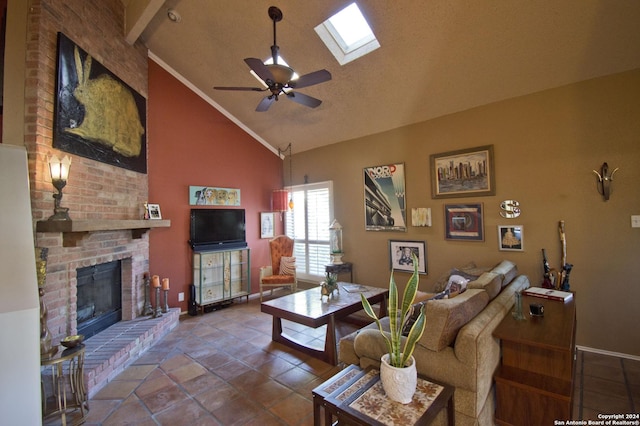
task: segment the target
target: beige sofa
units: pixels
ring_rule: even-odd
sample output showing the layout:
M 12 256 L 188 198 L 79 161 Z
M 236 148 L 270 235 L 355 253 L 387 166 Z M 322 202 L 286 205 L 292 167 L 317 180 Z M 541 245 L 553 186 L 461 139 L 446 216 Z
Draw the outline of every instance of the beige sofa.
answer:
M 454 401 L 455 405 L 456 425 L 485 425 L 494 424 L 494 407 L 493 375 L 499 363 L 500 355 L 499 341 L 491 335 L 502 319 L 512 311 L 515 299 L 514 293 L 529 287 L 529 281 L 526 276 L 518 274 L 516 265 L 508 261 L 504 261 L 494 267 L 475 271 L 480 276 L 467 284 L 467 290 L 456 296 L 448 299 L 432 300 L 425 301 L 426 326 L 425 331 L 414 352 L 418 372 L 435 380 L 455 386 Z M 341 339 L 339 347 L 340 361 L 346 364 L 356 364 L 362 367 L 379 366 L 381 356 L 388 351 L 375 322 Z M 446 424 L 446 409 L 436 419 L 435 424 Z M 388 331 L 388 317 L 382 320 Z

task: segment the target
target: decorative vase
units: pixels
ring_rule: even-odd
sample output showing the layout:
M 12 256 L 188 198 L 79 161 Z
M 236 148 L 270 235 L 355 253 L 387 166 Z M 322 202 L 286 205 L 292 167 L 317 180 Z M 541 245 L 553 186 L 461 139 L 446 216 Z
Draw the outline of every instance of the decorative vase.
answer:
M 388 398 L 406 405 L 411 402 L 417 386 L 417 372 L 415 364 L 415 358 L 411 356 L 409 366 L 402 368 L 394 367 L 389 364 L 389 354 L 384 354 L 381 359 L 380 374 L 380 378 L 384 390 Z

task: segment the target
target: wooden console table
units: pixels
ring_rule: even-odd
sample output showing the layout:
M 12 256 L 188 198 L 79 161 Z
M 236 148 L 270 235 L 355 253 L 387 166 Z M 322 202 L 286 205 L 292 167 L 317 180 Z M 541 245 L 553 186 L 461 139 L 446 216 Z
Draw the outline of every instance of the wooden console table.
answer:
M 568 302 L 549 300 L 522 295 L 522 303 L 525 320 L 517 321 L 511 314 L 507 315 L 494 331 L 493 335 L 501 340 L 502 358 L 501 363 L 495 375 L 496 387 L 496 404 L 495 423 L 501 425 L 531 425 L 554 424 L 554 420 L 565 420 L 571 418 L 573 399 L 573 381 L 575 358 L 576 313 L 575 296 Z M 544 305 L 544 317 L 536 317 L 529 314 L 529 303 L 540 303 Z

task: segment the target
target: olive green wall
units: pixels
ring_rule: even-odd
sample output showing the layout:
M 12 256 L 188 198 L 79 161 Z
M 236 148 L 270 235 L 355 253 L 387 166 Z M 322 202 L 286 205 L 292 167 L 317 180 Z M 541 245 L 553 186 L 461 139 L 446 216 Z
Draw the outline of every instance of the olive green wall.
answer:
M 417 124 L 297 154 L 293 158 L 293 184 L 301 184 L 306 174 L 309 182 L 334 180 L 335 216 L 343 226 L 345 260 L 354 263 L 355 282 L 386 287 L 389 277 L 388 241 L 392 239 L 427 241 L 428 275 L 421 277 L 420 289 L 431 289 L 434 281 L 451 268 L 474 260 L 479 265 L 493 265 L 503 259 L 514 261 L 521 272 L 529 276 L 533 285 L 540 285 L 542 278 L 541 248 L 546 248 L 551 267 L 559 269 L 561 253 L 557 222 L 565 220 L 567 239 L 567 262 L 574 265 L 570 281 L 578 302 L 577 345 L 599 350 L 640 356 L 637 326 L 640 316 L 637 304 L 640 299 L 640 228 L 631 228 L 630 215 L 640 213 L 640 131 L 640 69 L 496 103 Z M 433 226 L 429 228 L 408 227 L 407 233 L 364 231 L 363 181 L 362 172 L 364 167 L 391 163 L 405 163 L 407 212 L 416 207 L 431 207 Z M 495 154 L 496 195 L 487 197 L 431 199 L 429 155 L 437 153 L 494 144 Z M 444 239 L 444 204 L 482 202 L 484 206 L 485 242 L 453 242 Z M 497 225 L 524 225 L 524 252 L 498 251 Z M 597 190 L 594 169 L 599 170 L 603 162 L 620 169 L 615 176 L 610 200 L 605 202 Z M 507 198 L 521 202 L 522 214 L 518 219 L 503 219 L 499 214 L 499 203 Z M 406 282 L 407 273 L 395 273 L 399 284 Z

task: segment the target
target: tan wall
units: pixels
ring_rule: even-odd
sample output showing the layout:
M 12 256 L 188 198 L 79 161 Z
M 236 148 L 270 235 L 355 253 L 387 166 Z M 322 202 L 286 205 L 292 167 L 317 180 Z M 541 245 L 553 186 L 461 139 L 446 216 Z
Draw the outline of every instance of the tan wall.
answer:
M 388 241 L 392 239 L 427 241 L 429 274 L 421 277 L 420 289 L 430 289 L 436 279 L 453 267 L 474 261 L 480 265 L 493 265 L 503 258 L 516 262 L 521 272 L 528 275 L 535 286 L 542 281 L 541 249 L 546 248 L 551 267 L 560 268 L 561 251 L 557 228 L 560 219 L 566 223 L 568 263 L 572 263 L 571 290 L 577 291 L 578 313 L 577 344 L 591 348 L 640 356 L 640 340 L 637 333 L 640 271 L 640 228 L 630 228 L 630 215 L 640 213 L 638 186 L 640 178 L 640 70 L 627 72 L 501 102 L 383 133 L 365 137 L 298 154 L 293 157 L 293 184 L 302 183 L 306 174 L 309 182 L 334 180 L 335 216 L 344 227 L 345 260 L 354 262 L 355 282 L 386 287 L 389 277 Z M 363 183 L 362 172 L 363 167 L 401 162 L 406 166 L 407 209 L 429 206 L 432 210 L 433 228 L 409 227 L 407 233 L 364 231 Z M 493 144 L 495 149 L 496 196 L 440 200 L 431 199 L 429 155 L 436 153 L 479 146 Z M 484 203 L 485 242 L 453 242 L 444 239 L 444 203 Z M 497 225 L 524 225 L 524 252 L 498 251 Z M 596 177 L 592 170 L 599 169 L 605 160 L 611 168 L 619 167 L 610 200 L 605 202 L 596 190 Z M 520 201 L 523 212 L 519 218 L 508 220 L 499 215 L 499 203 L 507 198 Z M 396 277 L 399 284 L 406 281 L 407 275 L 399 272 Z

